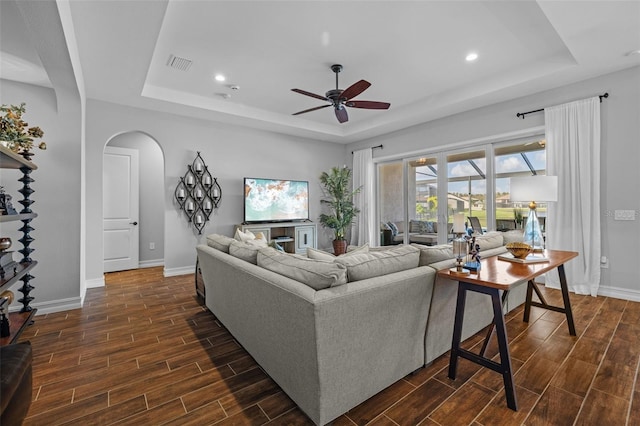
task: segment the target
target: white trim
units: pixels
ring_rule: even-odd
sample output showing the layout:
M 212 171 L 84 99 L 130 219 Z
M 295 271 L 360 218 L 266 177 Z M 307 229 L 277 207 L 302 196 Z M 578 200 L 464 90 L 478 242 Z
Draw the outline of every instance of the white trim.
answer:
M 64 311 L 82 308 L 81 299 L 80 297 L 72 297 L 74 298 L 61 299 L 52 301 L 36 303 L 31 303 L 30 306 L 35 309 L 37 309 L 36 316 L 44 315 L 46 314 Z M 21 309 L 19 305 L 14 308 L 9 310 L 11 312 L 18 311 Z
M 640 292 L 639 290 L 623 288 L 608 286 L 600 286 L 598 289 L 598 295 L 603 296 L 626 300 L 640 302 Z
M 140 261 L 138 264 L 138 268 L 148 268 L 160 266 L 164 266 L 164 259 L 157 259 L 155 260 L 150 260 Z
M 102 277 L 93 279 L 85 280 L 85 286 L 87 289 L 90 288 L 96 288 L 103 287 L 105 286 L 105 282 L 104 275 Z
M 447 151 L 485 144 L 492 144 L 509 140 L 544 134 L 545 130 L 545 126 L 541 125 L 522 130 L 483 137 L 464 141 L 460 141 L 413 151 L 394 154 L 387 156 L 373 158 L 374 163 L 397 160 L 407 159 L 414 156 L 420 156 L 431 153 L 438 152 L 445 150 Z
M 182 275 L 195 274 L 195 265 L 190 265 L 192 266 L 188 266 L 176 268 L 165 268 L 163 272 L 163 276 L 166 277 L 170 277 Z

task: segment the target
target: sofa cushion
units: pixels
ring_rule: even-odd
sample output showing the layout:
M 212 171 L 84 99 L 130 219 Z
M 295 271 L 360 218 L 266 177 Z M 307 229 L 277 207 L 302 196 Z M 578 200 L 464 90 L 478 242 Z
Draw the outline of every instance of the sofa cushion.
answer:
M 349 281 L 358 281 L 374 277 L 385 275 L 418 267 L 419 263 L 420 251 L 415 247 L 408 245 L 401 245 L 388 250 L 365 253 L 358 253 L 347 256 L 338 256 L 334 262 L 346 266 Z
M 229 246 L 229 253 L 230 255 L 254 264 L 257 264 L 257 255 L 259 248 L 264 248 L 250 241 L 246 242 L 241 242 L 233 239 Z
M 222 235 L 216 234 L 212 234 L 207 236 L 207 244 L 211 247 L 223 252 L 229 253 L 229 247 L 231 243 L 234 239 L 230 237 Z
M 523 242 L 524 238 L 524 234 L 522 230 L 511 230 L 509 231 L 503 232 L 503 244 L 505 245 L 512 242 Z
M 480 235 L 476 235 L 476 244 L 480 245 L 481 255 L 483 251 L 500 247 L 504 245 L 504 240 L 503 233 L 498 231 L 492 231 Z
M 420 250 L 420 257 L 419 264 L 420 266 L 431 265 L 438 262 L 445 260 L 454 258 L 453 250 L 451 244 L 446 244 L 431 246 L 427 246 L 416 244 L 411 244 Z
M 303 283 L 316 290 L 319 290 L 347 283 L 347 272 L 346 267 L 333 261 L 317 260 L 279 252 L 271 247 L 259 249 L 257 256 L 257 264 L 263 268 Z
M 307 257 L 311 259 L 322 260 L 333 261 L 338 257 L 331 253 L 324 251 L 316 249 L 311 248 L 307 248 Z M 341 256 L 350 255 L 356 253 L 369 252 L 369 246 L 370 245 L 366 244 L 362 246 L 347 246 L 347 252 Z
M 331 262 L 337 257 L 331 253 L 325 251 L 312 248 L 308 247 L 310 248 L 307 248 L 307 257 L 310 259 L 320 260 L 331 261 Z

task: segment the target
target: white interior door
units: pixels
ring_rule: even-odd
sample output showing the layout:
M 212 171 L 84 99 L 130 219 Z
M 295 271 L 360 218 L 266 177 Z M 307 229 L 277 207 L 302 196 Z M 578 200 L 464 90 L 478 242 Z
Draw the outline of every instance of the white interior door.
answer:
M 104 252 L 104 272 L 110 272 L 138 268 L 139 260 L 139 230 L 138 225 L 139 203 L 139 159 L 137 150 L 132 149 L 106 146 L 103 158 L 103 230 Z

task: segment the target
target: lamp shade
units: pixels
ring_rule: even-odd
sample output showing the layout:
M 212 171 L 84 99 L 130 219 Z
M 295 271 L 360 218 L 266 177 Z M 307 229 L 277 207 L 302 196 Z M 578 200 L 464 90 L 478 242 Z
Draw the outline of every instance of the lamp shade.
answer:
M 557 201 L 558 194 L 557 185 L 557 176 L 553 176 L 535 175 L 537 176 L 515 177 L 510 179 L 510 201 L 527 201 L 546 202 Z

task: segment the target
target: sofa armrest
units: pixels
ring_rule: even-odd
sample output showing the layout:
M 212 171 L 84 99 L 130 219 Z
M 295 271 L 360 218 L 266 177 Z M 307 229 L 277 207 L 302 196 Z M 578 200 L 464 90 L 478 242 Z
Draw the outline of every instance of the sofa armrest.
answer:
M 29 342 L 24 342 L 0 347 L 0 358 L 1 362 L 0 375 L 0 424 L 13 424 L 17 425 L 21 424 L 27 414 L 31 403 L 32 393 L 32 349 Z

